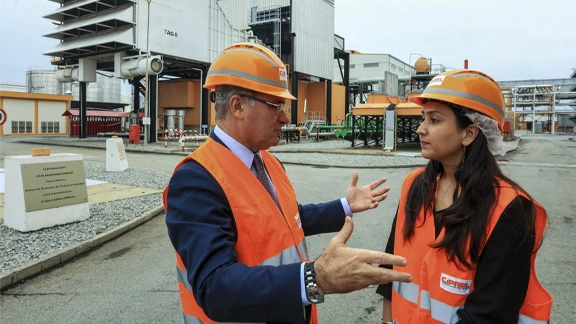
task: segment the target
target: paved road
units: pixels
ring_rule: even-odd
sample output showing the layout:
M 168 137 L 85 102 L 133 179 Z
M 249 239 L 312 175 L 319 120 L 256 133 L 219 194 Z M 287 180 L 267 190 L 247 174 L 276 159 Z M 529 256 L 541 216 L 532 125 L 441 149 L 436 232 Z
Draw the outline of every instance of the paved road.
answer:
M 176 285 L 173 251 L 166 235 L 164 216 L 158 216 L 147 223 L 74 261 L 31 279 L 4 292 L 0 299 L 0 323 L 182 323 Z M 576 280 L 573 274 L 576 269 L 576 190 L 576 168 L 554 167 L 541 167 L 538 163 L 576 164 L 576 142 L 569 141 L 567 136 L 525 136 L 517 150 L 506 157 L 514 162 L 536 162 L 536 166 L 506 165 L 504 171 L 524 187 L 547 208 L 550 218 L 549 226 L 536 267 L 542 283 L 555 297 L 552 323 L 576 323 L 576 312 L 574 308 Z M 392 190 L 389 197 L 378 209 L 355 216 L 355 231 L 349 242 L 351 246 L 383 250 L 399 197 L 399 187 L 403 178 L 411 169 L 360 169 L 360 182 L 365 183 L 385 175 Z M 349 181 L 351 169 L 330 168 L 288 165 L 286 168 L 302 203 L 318 202 L 340 197 L 344 192 Z M 381 312 L 381 300 L 374 292 L 374 287 L 350 294 L 328 296 L 325 303 L 319 307 L 321 323 L 378 323 Z M 129 153 L 130 166 L 170 172 L 180 157 Z M 103 150 L 52 147 L 52 151 L 83 153 L 89 161 L 104 161 Z M 0 154 L 28 154 L 34 145 L 10 144 L 0 138 Z M 324 234 L 309 238 L 311 257 L 319 256 L 332 235 Z

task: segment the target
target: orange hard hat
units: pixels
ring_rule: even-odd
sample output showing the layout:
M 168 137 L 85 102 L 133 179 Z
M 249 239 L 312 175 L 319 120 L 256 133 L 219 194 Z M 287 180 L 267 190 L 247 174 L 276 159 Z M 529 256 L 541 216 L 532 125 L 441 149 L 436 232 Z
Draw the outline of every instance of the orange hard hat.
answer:
M 437 100 L 458 105 L 470 109 L 488 116 L 497 122 L 501 131 L 504 123 L 504 114 L 505 102 L 500 88 L 496 81 L 489 76 L 481 72 L 472 70 L 452 70 L 436 76 L 432 79 L 422 94 L 416 97 L 409 98 L 410 101 L 423 107 L 426 99 Z
M 288 77 L 286 68 L 282 61 L 270 50 L 263 46 L 253 43 L 237 43 L 224 49 L 211 65 L 208 71 L 206 81 L 204 88 L 213 89 L 217 86 L 222 85 L 231 85 L 278 97 L 294 100 L 297 99 L 288 92 Z

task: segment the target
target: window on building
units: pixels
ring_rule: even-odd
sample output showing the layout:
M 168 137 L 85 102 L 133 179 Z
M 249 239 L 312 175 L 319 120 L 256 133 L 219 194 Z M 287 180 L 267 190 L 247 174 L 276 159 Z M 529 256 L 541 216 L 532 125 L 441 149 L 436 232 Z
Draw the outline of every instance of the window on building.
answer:
M 391 64 L 391 70 L 396 70 L 397 66 L 395 64 Z
M 12 133 L 32 133 L 32 121 L 12 121 Z
M 58 133 L 60 132 L 59 127 L 59 122 L 41 122 L 41 133 Z
M 350 64 L 349 67 L 351 69 L 355 68 L 355 65 L 354 64 Z
M 399 70 L 399 74 L 403 74 L 402 75 L 404 74 L 404 70 L 401 68 L 397 69 Z
M 374 67 L 378 67 L 379 65 L 379 63 L 366 63 L 362 66 L 364 66 L 364 68 Z

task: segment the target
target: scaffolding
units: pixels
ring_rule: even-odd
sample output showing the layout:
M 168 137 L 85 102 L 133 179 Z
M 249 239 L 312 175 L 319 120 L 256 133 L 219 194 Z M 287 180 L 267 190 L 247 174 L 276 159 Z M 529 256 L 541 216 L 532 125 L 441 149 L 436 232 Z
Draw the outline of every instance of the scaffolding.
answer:
M 534 133 L 549 132 L 553 134 L 555 133 L 558 116 L 574 114 L 576 106 L 574 106 L 570 103 L 564 101 L 576 99 L 576 92 L 570 91 L 562 91 L 562 86 L 547 84 L 545 85 L 535 85 L 517 86 L 512 88 L 512 103 L 513 129 L 519 128 L 516 124 L 517 114 L 521 119 L 521 126 L 526 122 L 526 128 Z M 532 116 L 528 122 L 526 116 Z M 563 109 L 557 109 L 557 107 L 563 107 Z

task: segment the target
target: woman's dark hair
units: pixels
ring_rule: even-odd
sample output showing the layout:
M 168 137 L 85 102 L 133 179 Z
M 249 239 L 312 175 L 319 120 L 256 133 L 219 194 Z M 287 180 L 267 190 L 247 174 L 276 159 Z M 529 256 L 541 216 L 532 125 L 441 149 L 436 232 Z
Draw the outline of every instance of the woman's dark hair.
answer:
M 494 203 L 498 199 L 499 189 L 498 178 L 508 183 L 515 189 L 524 193 L 531 202 L 532 198 L 517 184 L 502 173 L 494 157 L 488 149 L 487 140 L 483 133 L 479 131 L 478 135 L 470 145 L 466 147 L 464 161 L 455 175 L 458 185 L 453 194 L 453 205 L 442 211 L 438 224 L 445 228 L 445 235 L 442 240 L 430 247 L 441 249 L 445 249 L 450 261 L 469 269 L 473 269 L 478 262 L 483 245 L 487 239 L 486 235 L 487 225 Z M 425 217 L 434 217 L 434 210 L 435 192 L 438 176 L 445 172 L 440 161 L 430 160 L 422 174 L 416 177 L 409 190 L 407 202 L 405 208 L 406 219 L 403 229 L 403 239 L 408 242 L 414 234 L 415 227 L 423 224 L 417 224 L 418 215 L 423 207 Z M 449 104 L 456 117 L 456 124 L 459 129 L 463 129 L 473 123 L 464 114 L 464 108 Z M 534 204 L 532 202 L 529 213 L 525 218 L 526 237 L 532 234 L 530 230 L 534 228 L 535 214 Z M 466 250 L 470 239 L 469 251 Z

